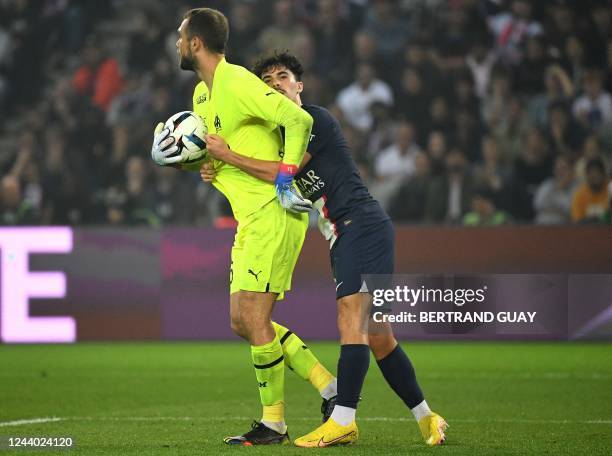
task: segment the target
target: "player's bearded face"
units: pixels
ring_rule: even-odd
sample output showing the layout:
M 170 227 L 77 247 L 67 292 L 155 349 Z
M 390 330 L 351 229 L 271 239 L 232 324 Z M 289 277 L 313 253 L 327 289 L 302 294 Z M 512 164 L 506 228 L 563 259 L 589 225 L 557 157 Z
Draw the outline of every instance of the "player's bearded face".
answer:
M 195 70 L 195 61 L 192 54 L 190 49 L 187 49 L 186 54 L 179 50 L 180 60 L 180 68 L 184 70 L 191 70 L 191 71 Z
M 187 23 L 187 18 L 181 24 L 178 30 L 179 34 L 179 38 L 176 43 L 177 51 L 179 55 L 179 64 L 181 69 L 186 70 L 195 70 L 195 60 L 191 51 L 190 46 L 190 41 L 186 31 Z

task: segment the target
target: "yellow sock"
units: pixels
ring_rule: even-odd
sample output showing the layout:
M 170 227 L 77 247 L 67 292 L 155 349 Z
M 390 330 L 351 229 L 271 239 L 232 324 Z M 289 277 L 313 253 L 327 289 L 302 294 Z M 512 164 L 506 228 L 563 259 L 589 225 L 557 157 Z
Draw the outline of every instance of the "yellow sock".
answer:
M 264 409 L 264 417 L 267 413 L 275 416 L 274 422 L 280 422 L 284 421 L 284 369 L 283 354 L 279 340 L 276 335 L 274 340 L 266 344 L 258 346 L 251 346 L 252 356 L 259 388 L 261 402 Z
M 284 421 L 284 402 L 280 402 L 276 404 L 269 406 L 263 406 L 262 421 L 266 421 L 275 423 Z
M 328 386 L 335 378 L 319 361 L 310 350 L 298 336 L 285 327 L 275 322 L 272 322 L 274 328 L 281 345 L 285 362 L 287 366 L 305 380 L 308 381 L 320 392 Z

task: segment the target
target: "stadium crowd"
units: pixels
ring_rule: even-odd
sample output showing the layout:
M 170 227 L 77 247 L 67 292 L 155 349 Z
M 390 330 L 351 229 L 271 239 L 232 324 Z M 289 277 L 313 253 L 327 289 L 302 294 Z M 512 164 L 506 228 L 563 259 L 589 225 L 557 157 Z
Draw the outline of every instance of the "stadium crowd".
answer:
M 0 128 L 6 140 L 0 151 L 0 225 L 27 224 L 115 225 L 222 224 L 230 208 L 217 191 L 199 181 L 199 175 L 155 166 L 149 157 L 153 127 L 177 111 L 190 109 L 195 75 L 178 69 L 175 44 L 181 16 L 189 7 L 208 6 L 222 10 L 231 22 L 228 62 L 249 66 L 261 51 L 288 49 L 300 58 L 305 68 L 303 101 L 326 106 L 340 119 L 363 178 L 395 222 L 494 225 L 510 223 L 610 223 L 612 138 L 612 2 L 595 0 L 533 2 L 524 0 L 269 0 L 188 1 L 0 0 Z

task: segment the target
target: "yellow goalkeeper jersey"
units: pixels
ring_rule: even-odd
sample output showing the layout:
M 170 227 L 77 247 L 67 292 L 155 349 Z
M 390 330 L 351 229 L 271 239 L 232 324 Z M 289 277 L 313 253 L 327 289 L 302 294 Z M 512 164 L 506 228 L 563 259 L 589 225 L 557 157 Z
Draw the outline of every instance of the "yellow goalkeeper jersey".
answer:
M 277 161 L 281 158 L 284 163 L 296 165 L 300 164 L 307 147 L 313 120 L 309 114 L 283 95 L 270 88 L 256 76 L 243 67 L 231 64 L 223 59 L 218 65 L 214 75 L 212 91 L 208 91 L 206 84 L 202 81 L 196 86 L 193 96 L 193 110 L 204 119 L 209 134 L 217 134 L 223 138 L 234 152 L 256 159 Z M 235 217 L 238 221 L 262 207 L 276 196 L 274 185 L 249 175 L 236 167 L 219 161 L 215 161 L 216 177 L 213 183 L 229 200 Z M 283 133 L 279 127 L 283 127 Z

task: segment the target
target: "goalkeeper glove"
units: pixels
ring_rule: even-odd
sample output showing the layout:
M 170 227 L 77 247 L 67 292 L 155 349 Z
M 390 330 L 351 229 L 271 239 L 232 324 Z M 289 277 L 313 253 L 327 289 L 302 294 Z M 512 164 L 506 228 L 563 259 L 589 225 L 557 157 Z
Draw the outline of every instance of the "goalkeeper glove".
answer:
M 309 212 L 312 207 L 312 203 L 308 200 L 303 198 L 296 189 L 293 184 L 293 179 L 298 170 L 296 165 L 288 165 L 281 162 L 277 176 L 275 180 L 276 195 L 282 207 L 291 212 L 298 213 Z
M 164 128 L 164 124 L 160 122 L 157 126 L 154 133 L 154 138 L 151 152 L 151 156 L 154 162 L 160 166 L 164 166 L 176 164 L 181 161 L 182 158 L 178 147 L 175 143 L 175 138 L 170 135 L 170 128 Z

